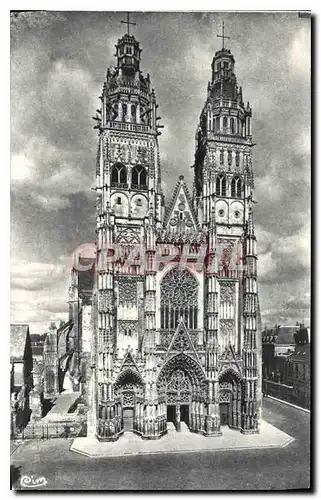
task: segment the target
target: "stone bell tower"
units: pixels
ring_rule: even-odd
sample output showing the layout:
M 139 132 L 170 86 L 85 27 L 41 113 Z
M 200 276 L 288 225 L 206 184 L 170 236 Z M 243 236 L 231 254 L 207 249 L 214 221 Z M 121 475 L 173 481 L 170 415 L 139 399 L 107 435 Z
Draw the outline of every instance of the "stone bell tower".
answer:
M 194 170 L 194 207 L 203 226 L 208 232 L 208 255 L 205 281 L 206 297 L 205 327 L 206 349 L 206 371 L 212 387 L 210 391 L 212 408 L 213 432 L 217 432 L 220 424 L 219 409 L 226 402 L 232 410 L 229 417 L 229 423 L 242 429 L 244 433 L 258 431 L 258 421 L 260 412 L 261 390 L 259 382 L 261 369 L 258 348 L 258 314 L 256 241 L 253 222 L 252 197 L 253 188 L 251 119 L 252 113 L 249 103 L 243 104 L 242 87 L 238 87 L 234 68 L 235 60 L 229 49 L 224 47 L 225 36 L 223 27 L 223 47 L 213 56 L 211 80 L 208 84 L 206 101 L 201 113 L 196 135 L 196 146 Z M 225 389 L 236 375 L 240 384 L 231 400 Z M 230 362 L 231 374 L 229 383 L 226 368 Z
M 112 426 L 114 430 L 108 430 L 109 437 L 119 432 L 117 421 L 119 406 L 115 401 L 114 383 L 128 355 L 138 364 L 143 355 L 143 347 L 150 344 L 149 338 L 155 330 L 156 288 L 152 262 L 155 251 L 154 235 L 163 218 L 164 204 L 161 183 L 158 136 L 161 135 L 155 93 L 148 73 L 145 77 L 140 68 L 142 50 L 134 36 L 130 35 L 128 19 L 128 33 L 119 39 L 115 47 L 116 67 L 108 69 L 100 99 L 102 104 L 94 118 L 97 122 L 95 128 L 99 131 L 96 175 L 97 205 L 97 297 L 96 354 L 92 360 L 94 369 L 92 387 L 96 392 L 96 399 L 93 403 L 95 417 L 91 424 L 95 427 L 98 438 L 105 438 L 107 424 Z M 145 249 L 140 256 L 139 247 Z

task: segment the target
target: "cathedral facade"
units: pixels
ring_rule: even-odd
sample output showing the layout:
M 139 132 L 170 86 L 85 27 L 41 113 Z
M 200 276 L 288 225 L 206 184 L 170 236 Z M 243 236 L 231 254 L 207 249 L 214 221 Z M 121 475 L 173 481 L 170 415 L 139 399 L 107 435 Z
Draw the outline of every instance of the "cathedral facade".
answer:
M 88 407 L 88 434 L 103 441 L 116 440 L 126 431 L 132 431 L 147 439 L 157 439 L 166 433 L 169 423 L 179 431 L 184 423 L 190 430 L 208 436 L 220 436 L 227 425 L 244 433 L 259 433 L 261 401 L 261 356 L 258 332 L 260 316 L 258 299 L 256 241 L 253 220 L 253 192 L 251 108 L 243 102 L 242 89 L 238 87 L 234 70 L 234 57 L 225 46 L 214 55 L 206 100 L 197 125 L 193 189 L 191 194 L 182 174 L 178 179 L 170 202 L 166 204 L 162 190 L 160 155 L 158 138 L 161 133 L 156 99 L 149 75 L 144 76 L 140 69 L 141 51 L 138 41 L 128 33 L 118 40 L 116 51 L 117 66 L 108 70 L 100 98 L 101 106 L 97 111 L 98 148 L 96 166 L 97 209 L 96 214 L 96 259 L 93 271 L 93 288 L 92 292 L 77 258 L 73 269 L 70 293 L 70 319 L 72 326 L 69 343 L 80 368 L 72 373 L 78 379 Z

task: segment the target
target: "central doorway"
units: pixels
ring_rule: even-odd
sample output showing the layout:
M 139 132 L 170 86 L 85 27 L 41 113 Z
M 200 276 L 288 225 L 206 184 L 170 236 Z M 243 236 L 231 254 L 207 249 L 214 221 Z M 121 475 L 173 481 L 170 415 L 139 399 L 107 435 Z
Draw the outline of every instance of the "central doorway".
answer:
M 134 425 L 134 409 L 132 408 L 124 408 L 123 411 L 123 428 L 124 432 L 129 432 L 133 431 Z
M 229 403 L 220 403 L 220 422 L 221 426 L 224 426 L 229 425 Z
M 170 422 L 174 423 L 175 422 L 176 414 L 176 406 L 174 405 L 167 405 L 167 422 Z
M 181 422 L 185 422 L 188 427 L 189 425 L 189 405 L 185 404 L 184 404 L 180 406 L 180 418 Z

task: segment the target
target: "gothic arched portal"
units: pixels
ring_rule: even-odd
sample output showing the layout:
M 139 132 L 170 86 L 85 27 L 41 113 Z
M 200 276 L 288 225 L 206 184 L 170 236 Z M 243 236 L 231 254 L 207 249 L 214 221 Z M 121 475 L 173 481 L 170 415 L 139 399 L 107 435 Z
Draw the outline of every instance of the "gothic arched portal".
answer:
M 127 369 L 120 373 L 115 382 L 114 389 L 114 393 L 116 405 L 116 411 L 118 415 L 121 415 L 122 419 L 122 429 L 125 431 L 131 431 L 135 430 L 140 431 L 140 424 L 143 413 L 144 405 L 143 403 L 144 399 L 144 383 L 140 374 L 132 369 Z
M 165 363 L 160 372 L 157 379 L 157 391 L 159 404 L 166 409 L 167 421 L 174 423 L 177 428 L 180 428 L 180 422 L 184 421 L 192 431 L 204 431 L 205 411 L 206 379 L 203 369 L 197 361 L 188 355 L 181 353 L 172 357 Z
M 228 369 L 222 372 L 219 377 L 219 396 L 220 412 L 221 426 L 227 425 L 233 428 L 241 428 L 241 413 L 242 391 L 242 380 L 241 375 L 234 370 Z

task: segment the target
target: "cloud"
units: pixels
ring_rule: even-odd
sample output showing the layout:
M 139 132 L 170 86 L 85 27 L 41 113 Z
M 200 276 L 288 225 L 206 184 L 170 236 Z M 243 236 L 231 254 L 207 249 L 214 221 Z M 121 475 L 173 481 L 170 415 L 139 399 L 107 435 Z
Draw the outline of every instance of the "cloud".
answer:
M 68 297 L 69 275 L 66 264 L 63 259 L 55 263 L 29 261 L 13 259 L 11 266 L 11 323 L 28 323 L 32 333 L 42 333 L 46 331 L 51 321 L 67 320 L 68 316 Z
M 261 284 L 272 284 L 276 285 L 285 282 L 289 283 L 300 278 L 309 277 L 310 273 L 310 233 L 303 228 L 302 230 L 290 236 L 277 239 L 273 238 L 273 234 L 265 233 L 266 246 L 263 252 L 258 254 L 258 279 Z
M 53 285 L 56 285 L 67 278 L 67 269 L 64 264 L 60 263 L 56 264 L 51 263 L 33 262 L 12 260 L 11 265 L 11 289 L 31 291 L 41 291 L 45 290 L 49 291 Z
M 33 165 L 24 154 L 14 154 L 11 159 L 11 182 L 24 181 L 30 179 L 31 173 L 32 168 L 33 170 Z
M 291 73 L 295 75 L 300 77 L 305 76 L 310 76 L 310 65 L 311 60 L 310 56 L 311 44 L 311 40 L 310 23 L 306 23 L 306 26 L 301 28 L 294 36 L 288 52 L 288 63 Z
M 216 37 L 224 17 L 230 35 L 229 46 L 235 57 L 235 72 L 245 100 L 249 100 L 253 110 L 255 201 L 254 217 L 258 241 L 261 314 L 273 324 L 286 314 L 295 314 L 294 302 L 303 303 L 293 290 L 301 290 L 303 294 L 309 290 L 310 144 L 310 33 L 309 20 L 299 19 L 297 13 L 193 12 L 138 12 L 133 14 L 137 23 L 136 34 L 143 50 L 141 68 L 145 75 L 149 71 L 159 106 L 159 114 L 165 127 L 159 141 L 164 191 L 168 202 L 179 174 L 191 185 L 194 172 L 190 168 L 194 160 L 195 132 L 211 75 L 211 59 L 221 43 Z M 40 333 L 50 319 L 66 313 L 69 270 L 57 256 L 67 259 L 77 247 L 95 239 L 95 211 L 96 195 L 91 189 L 95 181 L 95 162 L 97 139 L 91 117 L 98 105 L 106 68 L 115 65 L 114 46 L 121 33 L 121 12 L 38 12 L 34 11 L 11 17 L 11 192 L 12 259 L 25 264 L 13 271 L 13 317 L 23 322 L 24 315 Z

